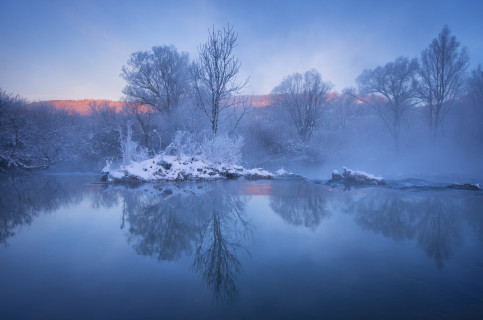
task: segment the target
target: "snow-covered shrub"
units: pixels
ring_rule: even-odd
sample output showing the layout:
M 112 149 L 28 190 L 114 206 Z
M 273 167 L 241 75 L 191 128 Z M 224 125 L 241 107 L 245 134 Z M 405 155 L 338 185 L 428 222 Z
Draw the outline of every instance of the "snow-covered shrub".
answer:
M 242 156 L 241 150 L 243 146 L 244 142 L 244 138 L 242 136 L 238 136 L 230 137 L 226 134 L 223 134 L 208 138 L 206 136 L 201 143 L 201 152 L 204 157 L 209 161 L 215 164 L 224 164 L 231 165 L 240 164 Z
M 130 123 L 128 123 L 127 128 L 126 136 L 124 137 L 121 129 L 119 129 L 120 139 L 120 147 L 122 155 L 122 161 L 123 165 L 127 165 L 131 163 L 131 161 L 139 161 L 144 160 L 148 158 L 148 151 L 144 148 L 140 146 L 137 142 L 133 140 L 132 135 L 132 129 Z
M 179 159 L 181 155 L 197 156 L 201 156 L 200 138 L 193 134 L 186 131 L 177 131 L 170 145 L 165 149 L 164 154 L 167 155 L 175 155 Z
M 214 137 L 207 135 L 195 135 L 185 131 L 178 131 L 175 136 L 172 142 L 166 149 L 164 154 L 169 155 L 175 155 L 178 159 L 183 155 L 201 158 L 215 164 L 221 164 L 232 165 L 241 163 L 242 154 L 241 150 L 245 141 L 242 136 L 237 136 L 231 137 L 226 134 L 221 134 Z

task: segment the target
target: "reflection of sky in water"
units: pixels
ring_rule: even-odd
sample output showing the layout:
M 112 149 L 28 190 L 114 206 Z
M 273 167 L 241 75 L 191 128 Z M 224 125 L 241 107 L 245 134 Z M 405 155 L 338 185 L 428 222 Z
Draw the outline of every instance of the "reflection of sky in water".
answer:
M 272 317 L 279 318 L 359 317 L 400 318 L 416 317 L 436 318 L 446 315 L 468 316 L 482 312 L 483 282 L 480 278 L 483 261 L 483 218 L 480 213 L 483 202 L 482 194 L 462 191 L 401 191 L 384 188 L 364 188 L 343 192 L 343 187 L 332 188 L 301 181 L 228 182 L 144 185 L 135 187 L 95 185 L 89 184 L 89 179 L 34 178 L 16 179 L 3 184 L 0 199 L 0 223 L 2 240 L 6 245 L 0 248 L 0 315 L 7 318 L 36 316 L 45 318 L 74 316 L 80 318 L 144 318 L 148 317 L 181 318 Z

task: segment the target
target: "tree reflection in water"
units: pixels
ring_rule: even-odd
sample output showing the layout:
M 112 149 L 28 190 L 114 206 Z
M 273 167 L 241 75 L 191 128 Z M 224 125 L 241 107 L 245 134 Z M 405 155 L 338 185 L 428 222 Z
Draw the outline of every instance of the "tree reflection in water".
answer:
M 253 229 L 245 213 L 245 206 L 246 200 L 240 196 L 232 184 L 225 182 L 217 183 L 193 184 L 183 184 L 179 186 L 167 184 L 144 186 L 138 189 L 126 189 L 122 192 L 123 213 L 129 224 L 129 231 L 128 240 L 139 254 L 154 256 L 159 260 L 169 261 L 177 259 L 182 255 L 190 255 L 195 248 L 192 270 L 200 274 L 204 285 L 212 291 L 214 300 L 218 303 L 224 303 L 231 304 L 236 302 L 239 296 L 236 284 L 236 278 L 241 271 L 242 267 L 237 255 L 238 250 L 242 249 L 241 242 L 250 235 Z
M 305 181 L 294 181 L 289 183 L 285 182 L 274 182 L 272 185 L 272 192 L 270 196 L 270 206 L 274 212 L 280 215 L 287 223 L 297 226 L 304 226 L 313 230 L 319 225 L 323 219 L 329 217 L 330 212 L 327 208 L 326 197 L 324 190 L 324 186 Z
M 387 237 L 391 238 L 396 241 L 413 238 L 415 233 L 414 219 L 416 218 L 417 204 L 413 196 L 406 194 L 401 194 L 400 192 L 392 190 L 373 190 L 358 201 L 354 201 L 353 209 L 356 214 L 355 219 L 357 223 L 366 229 L 370 229 Z
M 163 197 L 162 194 L 147 195 L 142 190 L 138 191 L 126 190 L 123 194 L 122 200 L 123 210 L 123 216 L 126 216 L 129 223 L 128 243 L 132 243 L 137 253 L 155 257 L 159 260 L 163 260 L 170 261 L 179 258 L 181 254 L 190 254 L 196 226 L 193 217 L 193 208 L 189 199 L 180 195 L 176 195 L 169 197 Z
M 443 191 L 437 192 L 431 191 L 414 193 L 403 191 L 383 189 L 379 190 L 372 189 L 362 197 L 354 195 L 350 211 L 355 214 L 355 221 L 364 228 L 372 230 L 396 241 L 401 241 L 407 239 L 416 239 L 429 257 L 433 259 L 438 269 L 442 269 L 447 261 L 451 258 L 454 248 L 461 243 L 461 219 L 466 211 L 472 211 L 474 207 L 471 202 L 461 201 L 459 196 L 454 196 L 454 191 Z
M 235 281 L 236 276 L 240 273 L 242 267 L 237 257 L 237 250 L 241 248 L 240 241 L 247 237 L 251 233 L 252 228 L 245 214 L 245 201 L 238 195 L 224 190 L 220 188 L 216 188 L 206 207 L 207 211 L 212 213 L 208 221 L 198 232 L 196 253 L 192 268 L 196 271 L 201 274 L 204 283 L 212 290 L 215 301 L 230 304 L 236 302 L 239 296 L 238 290 Z
M 243 248 L 243 242 L 251 235 L 253 228 L 246 214 L 246 199 L 239 195 L 239 182 L 222 181 L 209 183 L 159 184 L 147 184 L 131 187 L 124 185 L 98 185 L 88 184 L 92 179 L 50 177 L 41 175 L 21 175 L 13 177 L 3 176 L 0 182 L 0 243 L 6 244 L 25 224 L 29 225 L 38 214 L 54 212 L 63 206 L 77 204 L 88 198 L 93 207 L 114 207 L 121 204 L 122 212 L 121 227 L 128 230 L 128 241 L 139 254 L 152 256 L 162 261 L 172 261 L 193 254 L 192 270 L 200 274 L 203 284 L 212 291 L 214 300 L 219 303 L 235 303 L 239 296 L 236 281 L 242 268 L 238 255 Z M 396 241 L 414 239 L 441 270 L 462 242 L 465 219 L 483 241 L 482 194 L 457 190 L 439 191 L 404 191 L 385 188 L 364 188 L 346 192 L 303 181 L 273 181 L 271 185 L 270 207 L 288 223 L 297 226 L 304 226 L 313 230 L 333 212 L 346 212 L 354 215 L 355 221 L 364 228 L 381 234 Z
M 475 231 L 478 235 L 479 239 L 483 242 L 483 216 L 482 212 L 483 204 L 483 195 L 476 197 L 472 197 L 464 201 L 468 204 L 469 210 L 465 210 L 464 214 L 470 225 Z
M 418 212 L 419 216 L 417 220 L 418 240 L 419 244 L 423 247 L 429 257 L 433 259 L 440 270 L 444 267 L 444 263 L 450 259 L 453 249 L 461 243 L 461 239 L 459 223 L 459 215 L 464 209 L 459 201 L 451 197 L 444 197 L 439 195 L 426 198 L 420 203 Z
M 84 193 L 80 192 L 76 192 L 78 187 L 75 183 L 71 183 L 54 178 L 42 175 L 28 174 L 21 174 L 14 176 L 1 176 L 0 185 L 0 243 L 7 245 L 8 238 L 12 237 L 20 230 L 23 225 L 30 225 L 34 218 L 43 213 L 50 213 L 56 211 L 62 206 L 80 202 L 84 197 Z

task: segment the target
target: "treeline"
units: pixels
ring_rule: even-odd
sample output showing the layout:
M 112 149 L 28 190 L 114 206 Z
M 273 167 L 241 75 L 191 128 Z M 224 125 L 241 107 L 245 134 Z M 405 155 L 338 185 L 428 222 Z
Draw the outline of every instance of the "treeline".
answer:
M 151 156 L 164 150 L 177 136 L 190 137 L 184 141 L 194 141 L 224 135 L 227 141 L 243 138 L 245 142 L 243 149 L 244 160 L 253 165 L 261 165 L 279 159 L 283 162 L 295 160 L 318 160 L 345 155 L 373 147 L 373 152 L 391 152 L 395 154 L 414 152 L 416 147 L 439 146 L 481 150 L 483 143 L 483 71 L 480 66 L 468 73 L 469 55 L 446 26 L 421 54 L 419 58 L 398 57 L 393 61 L 372 69 L 364 70 L 356 80 L 357 88 L 349 88 L 340 93 L 333 92 L 331 83 L 324 80 L 316 69 L 287 76 L 272 90 L 270 107 L 252 108 L 250 99 L 239 95 L 249 80 L 237 80 L 240 63 L 234 54 L 237 43 L 237 35 L 232 26 L 221 29 L 211 29 L 207 41 L 199 46 L 198 58 L 191 60 L 187 52 L 180 52 L 173 46 L 161 46 L 131 54 L 120 75 L 126 82 L 122 112 L 117 112 L 116 107 L 108 102 L 99 103 L 91 102 L 89 114 L 82 115 L 60 110 L 48 104 L 29 106 L 23 98 L 0 90 L 0 168 L 48 168 L 56 162 L 75 163 L 76 167 L 97 165 L 96 170 L 105 159 L 122 159 L 128 161 Z

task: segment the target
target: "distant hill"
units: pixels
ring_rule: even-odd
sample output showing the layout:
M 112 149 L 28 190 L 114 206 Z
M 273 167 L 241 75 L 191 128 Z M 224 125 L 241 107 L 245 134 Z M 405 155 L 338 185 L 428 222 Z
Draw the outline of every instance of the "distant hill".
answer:
M 270 96 L 268 95 L 254 95 L 252 96 L 247 96 L 249 100 L 250 98 L 251 100 L 253 108 L 254 107 L 265 107 L 270 105 Z
M 35 102 L 28 105 L 33 107 L 48 104 L 52 105 L 59 109 L 65 110 L 69 112 L 76 112 L 82 115 L 87 115 L 90 108 L 89 104 L 94 103 L 98 104 L 109 103 L 110 105 L 115 107 L 118 113 L 122 108 L 122 102 L 118 101 L 114 101 L 106 99 L 84 99 L 80 100 L 50 100 Z
M 31 106 L 39 106 L 45 104 L 49 104 L 54 106 L 58 109 L 65 110 L 71 112 L 76 112 L 82 115 L 87 115 L 89 111 L 90 106 L 88 105 L 91 103 L 100 104 L 107 103 L 115 107 L 117 112 L 122 111 L 122 102 L 105 99 L 84 99 L 80 100 L 50 100 L 35 102 L 28 105 Z M 255 95 L 253 96 L 245 96 L 251 103 L 253 107 L 267 107 L 270 103 L 270 95 Z

